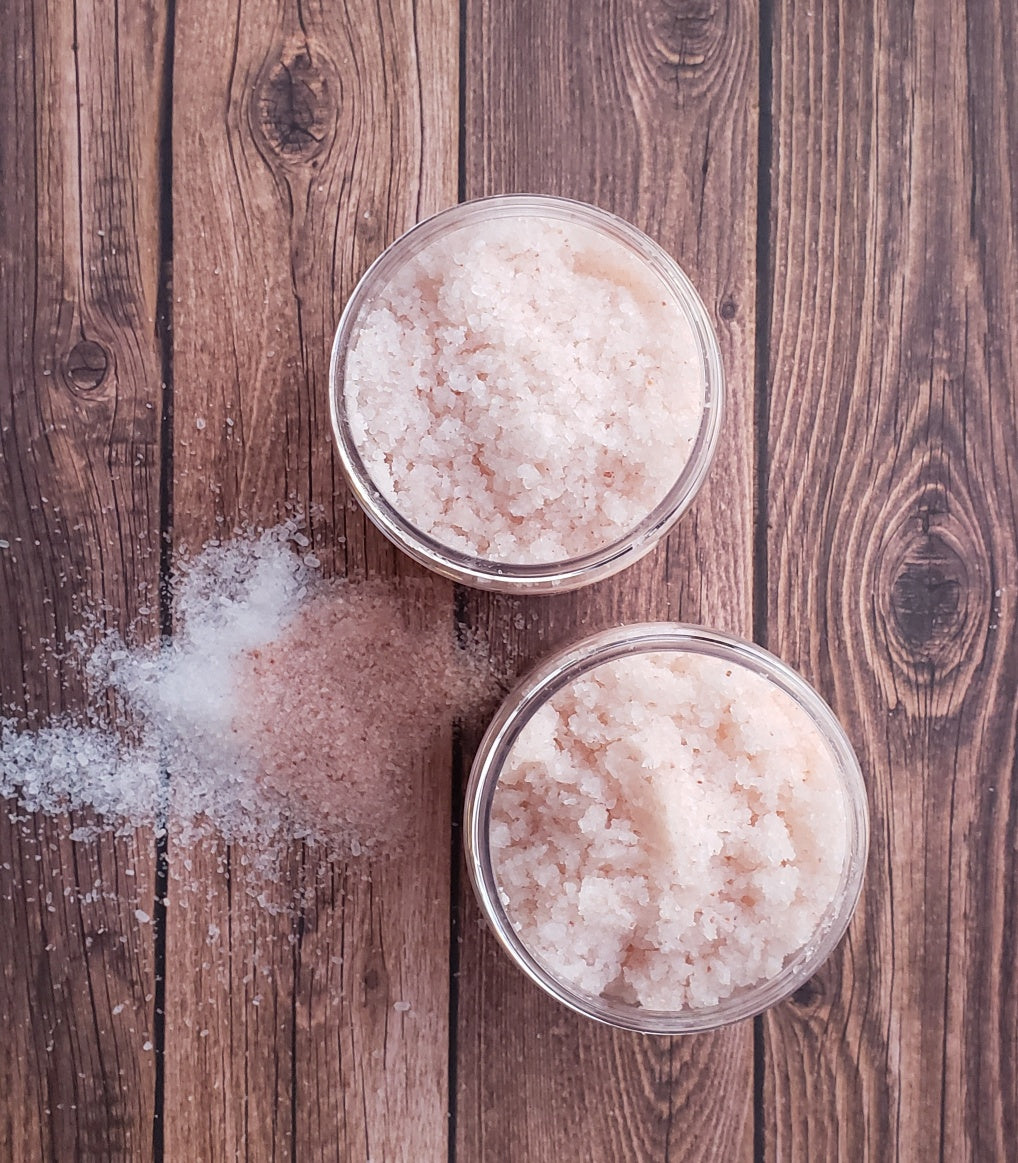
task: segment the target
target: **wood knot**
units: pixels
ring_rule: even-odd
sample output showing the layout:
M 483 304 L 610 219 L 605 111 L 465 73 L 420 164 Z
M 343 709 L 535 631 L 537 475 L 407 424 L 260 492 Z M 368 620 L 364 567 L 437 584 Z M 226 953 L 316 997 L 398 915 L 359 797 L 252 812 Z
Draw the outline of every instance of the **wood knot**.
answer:
M 948 713 L 952 704 L 965 693 L 964 675 L 978 665 L 989 618 L 989 565 L 981 532 L 967 514 L 963 496 L 949 498 L 943 484 L 925 485 L 885 537 L 875 554 L 873 583 L 876 599 L 876 635 L 871 658 L 878 663 L 882 652 L 890 657 L 891 671 L 883 677 L 892 707 L 903 698 L 930 713 L 927 696 L 936 688 L 939 713 Z M 895 672 L 906 677 L 905 683 L 895 678 Z
M 801 1008 L 808 1009 L 814 1008 L 821 1003 L 824 997 L 822 982 L 815 976 L 806 981 L 792 994 L 790 999 L 793 1004 Z
M 260 136 L 271 151 L 288 163 L 308 162 L 315 157 L 327 141 L 336 122 L 337 104 L 334 84 L 330 84 L 331 69 L 322 68 L 317 55 L 314 59 L 309 48 L 304 45 L 294 50 L 284 52 L 280 58 L 265 68 L 255 91 L 255 124 Z
M 366 959 L 361 967 L 360 974 L 363 1004 L 385 1004 L 389 990 L 389 981 L 384 959 L 379 949 L 372 949 L 366 953 Z
M 737 305 L 733 298 L 729 296 L 724 299 L 720 305 L 719 312 L 721 319 L 727 322 L 734 320 L 737 314 Z
M 715 56 L 726 39 L 725 21 L 714 0 L 677 0 L 661 10 L 655 47 L 670 68 L 686 71 L 701 68 Z
M 897 629 L 903 642 L 914 656 L 933 660 L 955 634 L 963 611 L 962 598 L 966 583 L 966 569 L 958 551 L 937 534 L 932 534 L 913 547 L 907 558 L 900 563 L 898 572 L 892 584 L 890 603 Z
M 67 380 L 74 389 L 84 392 L 92 391 L 98 388 L 106 378 L 109 366 L 109 358 L 106 349 L 99 344 L 89 340 L 82 340 L 75 344 L 65 359 L 64 369 Z

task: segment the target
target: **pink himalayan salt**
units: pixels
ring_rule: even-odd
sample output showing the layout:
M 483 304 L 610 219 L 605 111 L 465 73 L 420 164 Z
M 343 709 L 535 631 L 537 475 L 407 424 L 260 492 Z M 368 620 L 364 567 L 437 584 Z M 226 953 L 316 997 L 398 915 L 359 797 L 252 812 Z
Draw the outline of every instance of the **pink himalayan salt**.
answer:
M 533 215 L 470 224 L 432 242 L 402 268 L 366 309 L 350 350 L 345 373 L 345 402 L 352 435 L 370 477 L 392 506 L 416 527 L 453 550 L 504 563 L 551 563 L 591 552 L 624 538 L 661 502 L 689 459 L 702 416 L 704 380 L 691 323 L 658 276 L 622 244 L 586 226 Z
M 348 584 L 334 580 L 306 598 L 284 630 L 270 643 L 240 658 L 236 678 L 240 708 L 233 725 L 238 738 L 257 758 L 257 797 L 280 805 L 295 834 L 336 841 L 353 852 L 397 848 L 409 824 L 415 778 L 436 742 L 450 733 L 457 710 L 484 702 L 491 694 L 491 680 L 476 654 L 457 647 L 447 603 L 448 586 L 428 582 L 404 583 L 397 592 L 391 583 Z
M 509 917 L 528 948 L 556 976 L 580 990 L 660 1010 L 706 1007 L 778 973 L 788 958 L 813 939 L 838 889 L 847 847 L 847 809 L 833 754 L 806 712 L 767 680 L 738 665 L 690 653 L 662 652 L 628 657 L 598 666 L 557 694 L 534 715 L 510 752 L 493 799 L 490 835 L 494 866 Z

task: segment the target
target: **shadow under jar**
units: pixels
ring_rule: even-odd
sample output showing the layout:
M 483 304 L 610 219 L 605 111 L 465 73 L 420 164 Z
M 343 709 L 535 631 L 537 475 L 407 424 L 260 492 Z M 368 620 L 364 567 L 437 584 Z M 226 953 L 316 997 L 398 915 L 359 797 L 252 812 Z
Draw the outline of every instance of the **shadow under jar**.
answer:
M 355 496 L 373 523 L 400 548 L 427 567 L 464 584 L 501 591 L 550 592 L 578 587 L 624 569 L 649 551 L 686 510 L 704 481 L 718 441 L 724 387 L 719 347 L 709 316 L 687 276 L 663 249 L 626 221 L 587 204 L 546 196 L 512 195 L 467 202 L 422 222 L 388 248 L 364 275 L 342 313 L 329 367 L 332 422 L 343 469 Z
M 467 790 L 464 834 L 469 873 L 486 919 L 509 956 L 532 980 L 567 1007 L 601 1022 L 644 1033 L 673 1034 L 709 1030 L 759 1013 L 799 988 L 831 953 L 846 930 L 860 893 L 868 846 L 868 815 L 864 783 L 854 751 L 830 708 L 800 676 L 760 647 L 713 631 L 671 623 L 651 623 L 611 629 L 556 654 L 519 683 L 497 712 L 475 757 Z

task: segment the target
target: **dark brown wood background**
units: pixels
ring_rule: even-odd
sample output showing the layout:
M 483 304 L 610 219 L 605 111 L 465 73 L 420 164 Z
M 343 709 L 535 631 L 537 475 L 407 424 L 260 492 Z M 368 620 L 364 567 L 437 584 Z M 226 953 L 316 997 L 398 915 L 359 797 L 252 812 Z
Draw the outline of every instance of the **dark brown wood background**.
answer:
M 1007 0 L 603 0 L 371 0 L 7 1 L 0 38 L 0 369 L 0 636 L 0 703 L 37 718 L 81 704 L 81 676 L 48 663 L 43 644 L 80 625 L 82 608 L 103 603 L 112 624 L 170 629 L 165 593 L 174 555 L 240 523 L 277 521 L 292 503 L 312 507 L 314 547 L 331 572 L 362 576 L 414 572 L 350 504 L 332 454 L 327 418 L 327 349 L 344 300 L 369 262 L 412 222 L 462 198 L 509 191 L 553 192 L 592 201 L 632 219 L 675 254 L 697 283 L 719 332 L 731 392 L 720 455 L 707 487 L 665 546 L 625 575 L 573 595 L 523 601 L 448 588 L 448 612 L 486 635 L 495 658 L 512 674 L 569 637 L 624 620 L 675 617 L 753 636 L 801 670 L 835 706 L 858 748 L 869 784 L 874 836 L 863 901 L 846 941 L 811 983 L 764 1017 L 710 1036 L 653 1040 L 597 1028 L 550 1003 L 509 966 L 481 925 L 459 858 L 457 821 L 466 763 L 481 724 L 467 724 L 420 775 L 421 813 L 408 858 L 373 866 L 319 865 L 296 847 L 283 884 L 258 884 L 240 849 L 181 852 L 150 835 L 70 841 L 75 819 L 0 815 L 0 1158 L 7 1160 L 375 1160 L 561 1163 L 674 1160 L 1009 1160 L 1018 1141 L 1018 997 L 1016 720 L 1018 551 L 1018 17 Z

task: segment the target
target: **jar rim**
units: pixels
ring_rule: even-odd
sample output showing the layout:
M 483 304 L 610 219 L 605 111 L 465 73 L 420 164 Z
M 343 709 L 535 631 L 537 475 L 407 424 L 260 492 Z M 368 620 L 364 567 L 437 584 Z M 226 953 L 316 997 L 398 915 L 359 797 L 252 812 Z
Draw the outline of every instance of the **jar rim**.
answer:
M 590 204 L 549 195 L 515 194 L 479 198 L 445 209 L 417 224 L 387 247 L 364 273 L 344 307 L 334 336 L 329 373 L 330 416 L 339 460 L 349 486 L 369 519 L 388 539 L 425 567 L 463 584 L 486 590 L 538 593 L 566 591 L 607 577 L 633 564 L 651 550 L 686 511 L 704 483 L 718 445 L 724 405 L 725 382 L 718 339 L 705 306 L 689 278 L 672 256 L 632 223 Z M 512 563 L 472 555 L 449 547 L 408 521 L 372 481 L 350 427 L 345 400 L 345 366 L 364 309 L 401 267 L 438 238 L 484 219 L 529 216 L 577 222 L 617 241 L 642 258 L 666 286 L 692 329 L 703 383 L 703 407 L 694 445 L 678 476 L 659 503 L 625 536 L 584 554 L 558 561 L 539 563 Z
M 845 731 L 827 703 L 803 677 L 777 657 L 756 644 L 711 629 L 674 622 L 630 624 L 596 634 L 555 652 L 523 677 L 509 693 L 489 725 L 476 754 L 467 785 L 464 813 L 464 845 L 469 876 L 485 919 L 510 959 L 535 983 L 573 1011 L 605 1024 L 643 1033 L 674 1034 L 708 1031 L 757 1015 L 791 994 L 815 973 L 843 938 L 860 897 L 869 844 L 869 820 L 866 790 L 859 762 Z M 514 928 L 500 896 L 490 848 L 490 814 L 497 781 L 515 741 L 534 713 L 559 691 L 585 673 L 619 658 L 664 651 L 699 654 L 724 659 L 768 679 L 806 712 L 829 747 L 835 762 L 843 795 L 846 826 L 846 858 L 838 888 L 809 943 L 788 957 L 778 974 L 739 991 L 713 1006 L 663 1011 L 590 995 L 556 976 L 536 958 Z

